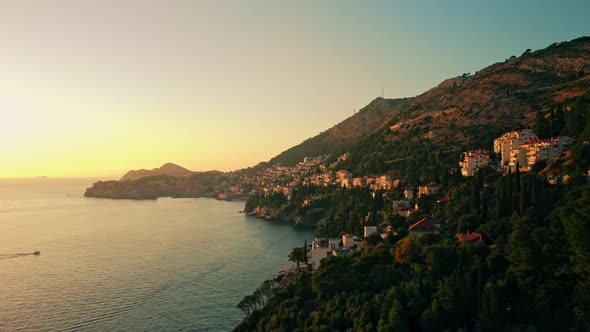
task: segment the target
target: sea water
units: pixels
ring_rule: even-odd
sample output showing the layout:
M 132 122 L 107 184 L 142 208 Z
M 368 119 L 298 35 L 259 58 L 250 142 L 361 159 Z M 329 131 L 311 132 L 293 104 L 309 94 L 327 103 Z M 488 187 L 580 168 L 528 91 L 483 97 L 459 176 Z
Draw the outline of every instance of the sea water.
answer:
M 235 306 L 244 296 L 252 293 L 261 282 L 272 277 L 280 269 L 290 265 L 287 257 L 292 248 L 312 239 L 311 231 L 297 229 L 290 225 L 274 224 L 240 214 L 245 202 L 227 202 L 204 198 L 164 198 L 142 201 L 83 198 L 84 189 L 92 184 L 92 179 L 0 179 L 0 331 L 50 330 L 69 331 L 230 331 L 244 316 Z M 30 254 L 39 249 L 40 255 Z

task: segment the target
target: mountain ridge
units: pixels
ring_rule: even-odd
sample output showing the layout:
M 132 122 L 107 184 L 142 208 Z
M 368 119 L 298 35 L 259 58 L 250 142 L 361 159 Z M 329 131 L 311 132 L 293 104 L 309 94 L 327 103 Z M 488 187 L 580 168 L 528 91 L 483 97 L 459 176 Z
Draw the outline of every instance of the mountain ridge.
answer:
M 423 150 L 424 158 L 443 158 L 449 167 L 456 167 L 459 151 L 472 148 L 490 147 L 494 139 L 506 131 L 534 126 L 538 113 L 547 117 L 551 110 L 561 109 L 567 112 L 572 100 L 590 92 L 590 37 L 580 37 L 568 42 L 555 43 L 543 49 L 535 51 L 528 50 L 518 57 L 514 56 L 481 69 L 472 75 L 468 73 L 444 80 L 436 86 L 413 98 L 409 98 L 394 111 L 389 114 L 390 122 L 341 151 L 351 153 L 351 158 L 340 166 L 358 174 L 388 171 L 403 176 L 407 169 L 425 163 L 419 158 L 398 162 L 407 156 Z M 382 165 L 377 170 L 374 164 Z

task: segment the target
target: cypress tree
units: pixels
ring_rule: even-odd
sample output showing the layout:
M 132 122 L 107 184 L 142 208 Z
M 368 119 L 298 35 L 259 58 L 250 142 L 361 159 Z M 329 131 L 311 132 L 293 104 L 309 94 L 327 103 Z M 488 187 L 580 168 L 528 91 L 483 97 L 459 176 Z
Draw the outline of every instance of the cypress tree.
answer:
M 520 166 L 518 160 L 516 164 L 515 177 L 516 177 L 515 182 L 515 191 L 516 193 L 520 193 L 521 191 L 520 172 Z
M 520 211 L 521 206 L 520 205 L 521 189 L 520 168 L 518 161 L 516 164 L 515 176 L 514 185 L 514 190 L 511 197 L 512 201 L 512 211 Z
M 512 214 L 513 208 L 512 200 L 513 196 L 513 189 L 512 180 L 511 169 L 509 168 L 507 176 L 504 179 L 504 193 L 503 197 L 504 205 L 504 212 L 506 216 L 510 216 Z
M 442 186 L 446 188 L 448 186 L 449 176 L 449 170 L 446 168 L 443 169 L 442 182 Z
M 532 206 L 536 206 L 536 184 L 537 180 L 535 178 L 534 181 L 531 182 L 530 197 L 530 205 Z
M 526 208 L 526 195 L 523 190 L 523 192 L 516 194 L 518 195 L 519 203 L 519 211 L 522 215 L 523 212 Z
M 477 177 L 474 177 L 472 183 L 472 190 L 471 205 L 476 214 L 479 214 L 480 210 L 481 204 L 480 190 L 478 184 Z
M 504 204 L 504 200 L 502 196 L 502 191 L 504 187 L 502 182 L 501 184 L 501 188 L 497 188 L 496 193 L 496 217 L 499 219 L 504 216 L 504 209 L 503 211 Z
M 488 214 L 488 197 L 487 192 L 484 188 L 483 192 L 482 203 L 482 216 L 483 218 L 487 218 Z

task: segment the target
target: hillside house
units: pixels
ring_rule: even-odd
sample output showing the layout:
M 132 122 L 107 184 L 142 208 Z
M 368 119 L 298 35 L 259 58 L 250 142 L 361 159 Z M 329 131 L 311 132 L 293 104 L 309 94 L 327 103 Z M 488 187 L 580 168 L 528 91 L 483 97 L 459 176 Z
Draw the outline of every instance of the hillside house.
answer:
M 410 236 L 415 236 L 420 237 L 426 234 L 440 234 L 440 229 L 441 223 L 437 220 L 431 218 L 425 217 L 427 218 L 423 218 L 409 227 L 408 230 Z
M 427 196 L 437 194 L 442 187 L 440 184 L 432 183 L 429 184 L 424 186 L 419 186 L 418 189 L 418 197 L 425 196 Z
M 404 190 L 404 196 L 405 200 L 410 200 L 414 199 L 414 189 L 413 187 L 409 187 Z
M 378 178 L 378 181 L 380 188 L 388 190 L 392 188 L 392 180 L 390 175 L 383 175 Z
M 523 171 L 530 171 L 534 164 L 539 161 L 545 161 L 549 162 L 559 157 L 563 152 L 566 149 L 573 143 L 573 139 L 566 136 L 559 137 L 542 140 L 538 139 L 530 140 L 522 144 L 516 149 L 512 150 L 512 154 L 509 163 L 510 170 L 515 172 L 517 163 Z
M 369 235 L 378 234 L 378 231 L 377 226 L 364 226 L 364 232 L 363 234 L 365 238 L 371 236 Z
M 366 178 L 360 177 L 356 177 L 358 178 L 353 178 L 353 182 L 352 183 L 353 187 L 362 187 L 366 186 Z
M 398 209 L 397 212 L 400 216 L 408 218 L 406 217 L 408 217 L 415 211 L 410 208 L 406 207 L 402 207 Z
M 345 234 L 343 235 L 342 236 L 342 248 L 350 250 L 351 249 L 352 249 L 360 244 L 361 240 L 355 236 L 353 236 L 349 234 Z
M 470 232 L 465 233 L 467 234 L 457 234 L 457 242 L 461 244 L 461 245 L 465 245 L 465 243 L 477 242 L 482 241 L 482 237 L 481 234 L 474 232 L 470 233 Z
M 400 209 L 404 208 L 409 209 L 411 206 L 409 201 L 407 200 L 394 200 L 396 201 L 392 201 L 392 205 L 393 211 L 397 213 Z
M 321 260 L 331 255 L 333 251 L 339 248 L 340 238 L 315 238 L 312 243 L 312 246 L 308 253 L 308 263 L 312 265 L 312 269 L 315 270 L 319 267 Z
M 494 140 L 494 152 L 500 154 L 501 158 L 501 165 L 507 165 L 510 161 L 512 155 L 512 151 L 518 148 L 521 144 L 533 139 L 537 139 L 537 135 L 533 131 L 528 129 L 518 131 L 508 132 L 504 134 L 500 137 Z
M 340 183 L 342 188 L 348 188 L 352 187 L 353 184 L 352 179 L 351 177 L 346 177 L 342 179 L 341 178 Z
M 473 176 L 480 168 L 484 168 L 488 165 L 490 160 L 489 156 L 489 152 L 484 150 L 469 150 L 471 151 L 464 152 L 462 161 L 459 162 L 459 166 L 461 167 L 461 172 L 463 176 Z

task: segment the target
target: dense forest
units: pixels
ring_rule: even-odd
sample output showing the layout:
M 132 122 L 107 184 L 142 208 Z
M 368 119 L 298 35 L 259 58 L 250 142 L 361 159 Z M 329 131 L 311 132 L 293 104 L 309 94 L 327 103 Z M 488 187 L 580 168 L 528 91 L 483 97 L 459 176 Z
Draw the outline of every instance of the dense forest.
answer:
M 344 233 L 360 234 L 364 225 L 392 226 L 386 239 L 376 236 L 365 238 L 356 254 L 326 257 L 317 270 L 298 269 L 278 287 L 270 281 L 265 282 L 237 306 L 247 314 L 235 331 L 500 331 L 504 330 L 553 331 L 590 331 L 590 187 L 586 177 L 590 161 L 590 94 L 563 103 L 555 104 L 537 113 L 534 128 L 542 138 L 566 134 L 576 140 L 566 156 L 550 164 L 537 165 L 532 172 L 522 173 L 518 170 L 503 174 L 491 169 L 480 170 L 474 177 L 461 177 L 451 154 L 424 144 L 415 143 L 402 150 L 409 159 L 394 165 L 409 185 L 435 181 L 445 186 L 438 197 L 449 195 L 448 202 L 437 203 L 436 197 L 422 197 L 413 201 L 419 205 L 419 211 L 406 219 L 394 213 L 384 197 L 400 197 L 402 188 L 373 194 L 367 189 L 308 188 L 306 194 L 311 190 L 321 190 L 328 213 L 325 220 L 316 230 L 316 235 L 336 237 Z M 346 166 L 358 173 L 366 167 L 375 167 L 374 171 L 391 171 L 393 167 L 380 159 L 354 158 L 363 151 L 374 149 L 376 136 L 369 137 L 354 148 Z M 408 235 L 407 227 L 419 218 L 427 215 L 442 221 L 440 234 L 429 234 L 418 237 Z M 482 241 L 458 243 L 457 233 L 476 232 L 482 235 Z M 295 249 L 290 258 L 303 261 L 307 243 Z M 548 175 L 561 175 L 566 181 L 549 184 Z M 475 148 L 490 148 L 486 133 L 482 142 L 473 144 Z

